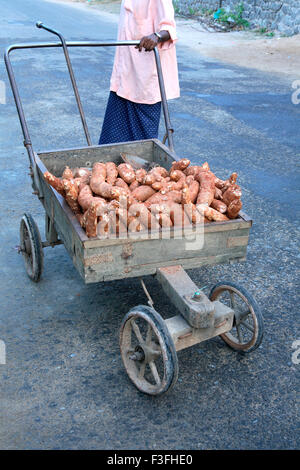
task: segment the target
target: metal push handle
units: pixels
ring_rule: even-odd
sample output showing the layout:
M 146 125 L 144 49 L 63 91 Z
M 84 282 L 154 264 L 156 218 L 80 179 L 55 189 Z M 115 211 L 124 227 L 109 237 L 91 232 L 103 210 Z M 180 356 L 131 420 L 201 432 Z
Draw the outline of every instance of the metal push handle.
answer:
M 22 130 L 24 138 L 24 146 L 26 147 L 28 154 L 31 168 L 35 168 L 35 160 L 34 153 L 26 120 L 18 88 L 9 55 L 14 50 L 49 48 L 59 47 L 63 47 L 62 41 L 61 43 L 40 43 L 18 44 L 9 46 L 6 50 L 4 55 L 4 59 L 9 79 L 15 102 Z M 174 131 L 171 125 L 170 120 L 162 72 L 159 54 L 157 49 L 155 47 L 154 51 L 157 69 L 159 83 L 166 129 L 166 133 L 165 140 L 167 136 L 170 150 L 174 153 L 173 133 Z M 125 41 L 103 42 L 65 42 L 63 37 L 64 44 L 66 48 L 71 47 L 88 47 L 135 46 L 139 44 L 139 41 Z M 81 105 L 80 112 L 86 123 L 82 106 Z M 78 91 L 75 79 L 72 81 L 73 89 L 75 83 L 75 89 Z M 78 93 L 79 101 L 76 102 L 81 104 L 79 95 Z M 73 71 L 70 61 L 71 71 Z M 67 52 L 68 57 L 68 49 Z
M 41 22 L 37 22 L 35 27 L 43 29 L 59 37 L 61 42 L 66 61 L 71 81 L 75 96 L 82 123 L 84 130 L 88 146 L 91 146 L 92 144 L 88 129 L 86 120 L 85 116 L 81 102 L 75 77 L 68 50 L 65 40 L 61 33 L 48 27 Z

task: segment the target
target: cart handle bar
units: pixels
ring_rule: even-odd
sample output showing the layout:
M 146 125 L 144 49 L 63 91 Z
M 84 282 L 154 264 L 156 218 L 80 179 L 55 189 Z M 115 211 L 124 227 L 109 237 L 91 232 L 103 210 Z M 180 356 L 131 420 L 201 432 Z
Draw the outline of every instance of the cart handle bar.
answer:
M 23 108 L 18 88 L 9 55 L 13 50 L 63 47 L 62 43 L 29 43 L 27 44 L 17 44 L 9 46 L 6 50 L 4 55 L 4 59 L 8 75 L 16 106 L 23 134 L 24 138 L 24 145 L 28 153 L 30 162 L 32 169 L 35 165 L 35 159 L 30 136 Z M 161 64 L 159 54 L 156 47 L 154 51 L 162 102 L 167 137 L 170 150 L 174 153 L 173 133 L 174 131 L 171 125 L 162 72 Z M 105 47 L 128 46 L 135 46 L 139 44 L 139 41 L 126 41 L 98 42 L 85 41 L 83 42 L 65 42 L 66 47 Z
M 36 25 L 37 28 L 43 29 L 57 36 L 60 40 L 62 46 L 66 61 L 71 81 L 74 93 L 82 123 L 88 146 L 92 145 L 91 139 L 89 133 L 88 128 L 79 93 L 74 73 L 69 54 L 65 39 L 62 34 L 55 30 L 45 25 L 41 22 L 37 22 Z

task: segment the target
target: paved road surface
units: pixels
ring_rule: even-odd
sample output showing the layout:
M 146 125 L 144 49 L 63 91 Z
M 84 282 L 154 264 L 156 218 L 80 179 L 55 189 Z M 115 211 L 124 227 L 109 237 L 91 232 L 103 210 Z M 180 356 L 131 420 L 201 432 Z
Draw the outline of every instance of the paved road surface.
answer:
M 176 133 L 176 152 L 199 163 L 207 160 L 217 175 L 225 177 L 236 169 L 244 192 L 244 209 L 254 220 L 247 263 L 191 270 L 191 278 L 201 286 L 211 286 L 220 280 L 231 279 L 247 287 L 261 305 L 265 321 L 265 336 L 262 346 L 250 356 L 241 356 L 232 351 L 218 338 L 181 352 L 179 356 L 180 376 L 171 393 L 159 399 L 142 395 L 130 384 L 121 362 L 118 345 L 118 329 L 122 318 L 131 306 L 147 302 L 137 279 L 84 286 L 63 246 L 45 251 L 45 270 L 41 281 L 37 286 L 26 277 L 22 259 L 16 251 L 20 218 L 25 210 L 32 213 L 43 232 L 44 216 L 41 204 L 32 194 L 25 152 L 17 116 L 3 63 L 0 67 L 0 78 L 7 85 L 7 105 L 0 104 L 1 183 L 0 256 L 1 301 L 0 338 L 6 342 L 7 364 L 0 366 L 1 382 L 1 448 L 20 449 L 110 449 L 223 449 L 294 448 L 298 446 L 296 392 L 300 366 L 292 362 L 292 342 L 300 338 L 297 276 L 299 265 L 299 115 L 300 107 L 291 103 L 291 84 L 271 75 L 207 60 L 178 45 L 178 55 L 182 96 L 169 106 Z M 14 63 L 36 150 L 84 145 L 83 135 L 60 50 L 14 54 Z M 0 0 L 0 49 L 14 42 L 50 40 L 49 34 L 34 27 L 35 21 L 42 20 L 62 31 L 69 40 L 115 39 L 116 27 L 92 12 L 36 0 Z M 97 140 L 107 98 L 113 51 L 72 50 L 72 57 L 93 140 Z M 153 279 L 149 277 L 147 284 L 159 313 L 169 315 L 175 311 Z

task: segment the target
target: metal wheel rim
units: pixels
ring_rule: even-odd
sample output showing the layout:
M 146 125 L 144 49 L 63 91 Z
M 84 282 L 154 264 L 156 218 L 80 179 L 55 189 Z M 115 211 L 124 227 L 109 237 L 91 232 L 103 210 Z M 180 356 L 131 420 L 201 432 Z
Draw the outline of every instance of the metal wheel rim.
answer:
M 252 333 L 253 333 L 252 337 L 249 341 L 245 342 L 240 342 L 238 328 L 236 327 L 238 337 L 235 337 L 232 333 L 232 329 L 230 332 L 224 333 L 220 335 L 226 343 L 235 349 L 242 351 L 248 350 L 256 343 L 258 336 L 259 329 L 257 317 L 251 304 L 247 298 L 238 289 L 228 285 L 224 284 L 215 290 L 212 295 L 211 300 L 217 300 L 224 291 L 232 292 L 242 299 L 247 306 L 249 310 L 248 314 L 244 320 L 246 320 L 250 314 L 252 321 L 252 325 L 246 324 L 253 329 Z M 240 324 L 240 333 L 242 336 L 242 327 L 246 328 L 244 323 Z M 231 307 L 233 310 L 235 308 Z
M 36 258 L 35 251 L 33 248 L 33 242 L 30 228 L 29 227 L 25 218 L 23 217 L 21 220 L 20 232 L 21 252 L 24 259 L 26 270 L 29 276 L 33 276 L 33 268 L 36 263 Z M 30 246 L 30 251 L 28 254 L 29 248 Z
M 168 358 L 163 338 L 161 334 L 152 319 L 151 319 L 146 315 L 141 312 L 137 313 L 133 313 L 125 323 L 121 333 L 120 343 L 121 349 L 121 354 L 124 365 L 129 377 L 138 389 L 144 393 L 156 395 L 160 393 L 163 390 L 166 383 L 167 367 Z M 157 377 L 155 377 L 156 373 L 159 375 L 155 364 L 155 360 L 153 360 L 155 368 L 151 364 L 150 368 L 152 372 L 156 385 L 151 384 L 148 380 L 146 380 L 144 375 L 147 364 L 146 359 L 138 365 L 137 362 L 129 358 L 134 352 L 131 342 L 132 332 L 136 337 L 140 345 L 142 346 L 140 340 L 136 335 L 134 328 L 134 322 L 136 318 L 141 318 L 148 324 L 147 333 L 145 340 L 146 344 L 150 339 L 150 343 L 154 335 L 154 333 L 159 342 L 160 352 L 163 362 L 163 378 L 159 377 L 160 381 L 161 382 L 157 383 Z M 151 338 L 150 335 L 150 328 L 152 332 Z

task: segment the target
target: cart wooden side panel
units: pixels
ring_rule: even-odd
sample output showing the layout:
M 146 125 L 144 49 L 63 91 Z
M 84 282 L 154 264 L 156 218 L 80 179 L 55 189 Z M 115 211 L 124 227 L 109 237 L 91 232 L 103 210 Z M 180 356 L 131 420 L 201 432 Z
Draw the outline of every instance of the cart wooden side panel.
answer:
M 63 198 L 44 181 L 43 174 L 46 169 L 57 175 L 61 175 L 64 167 L 89 166 L 98 160 L 121 162 L 120 153 L 123 152 L 140 156 L 169 168 L 173 160 L 173 156 L 166 147 L 158 141 L 153 140 L 139 142 L 42 153 L 36 157 L 41 187 L 43 196 L 42 201 L 48 216 L 54 224 L 55 228 L 71 257 L 75 266 L 86 283 L 91 283 L 109 280 L 155 274 L 158 267 L 163 267 L 180 264 L 186 269 L 194 268 L 210 264 L 217 264 L 245 260 L 249 234 L 252 223 L 244 213 L 240 218 L 226 222 L 208 224 L 201 228 L 186 230 L 182 238 L 181 229 L 172 230 L 171 234 L 165 231 L 157 232 L 150 240 L 147 234 L 134 234 L 130 239 L 89 239 Z

